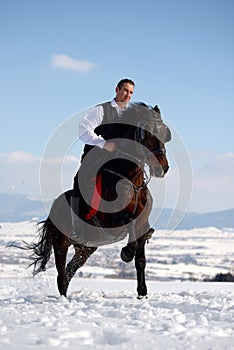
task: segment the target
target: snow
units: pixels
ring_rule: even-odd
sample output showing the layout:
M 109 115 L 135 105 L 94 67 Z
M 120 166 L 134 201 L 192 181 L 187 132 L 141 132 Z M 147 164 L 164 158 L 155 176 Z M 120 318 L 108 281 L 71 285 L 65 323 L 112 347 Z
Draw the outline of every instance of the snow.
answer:
M 123 242 L 99 248 L 72 281 L 67 298 L 59 296 L 56 284 L 56 272 L 53 259 L 49 262 L 47 271 L 32 278 L 32 269 L 25 269 L 29 262 L 25 257 L 29 254 L 22 250 L 5 247 L 13 241 L 22 239 L 30 242 L 35 238 L 36 225 L 30 222 L 2 223 L 0 230 L 0 307 L 0 349 L 8 350 L 19 349 L 46 349 L 64 348 L 81 350 L 86 349 L 142 349 L 146 350 L 165 349 L 197 349 L 201 350 L 234 349 L 234 283 L 222 283 L 202 282 L 205 277 L 213 277 L 218 273 L 233 272 L 233 258 L 234 229 L 218 230 L 214 228 L 167 232 L 157 231 L 146 247 L 148 299 L 136 299 L 136 283 L 134 263 L 126 264 L 121 262 L 119 255 Z

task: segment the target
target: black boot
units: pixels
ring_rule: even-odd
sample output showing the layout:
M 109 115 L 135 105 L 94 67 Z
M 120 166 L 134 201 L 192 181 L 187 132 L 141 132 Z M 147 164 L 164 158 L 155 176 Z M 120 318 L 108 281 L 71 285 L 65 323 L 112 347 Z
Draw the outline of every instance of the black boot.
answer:
M 135 241 L 128 243 L 127 246 L 123 247 L 120 255 L 122 260 L 127 263 L 132 261 L 135 255 L 137 247 L 137 242 Z

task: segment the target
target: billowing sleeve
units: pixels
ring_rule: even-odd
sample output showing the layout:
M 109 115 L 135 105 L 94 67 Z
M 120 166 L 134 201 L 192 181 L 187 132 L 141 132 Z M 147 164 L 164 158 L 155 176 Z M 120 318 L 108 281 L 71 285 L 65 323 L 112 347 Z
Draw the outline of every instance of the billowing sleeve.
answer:
M 79 123 L 79 137 L 84 143 L 102 148 L 104 147 L 105 141 L 102 136 L 98 136 L 94 131 L 97 126 L 100 125 L 103 119 L 103 107 L 100 105 L 90 110 Z

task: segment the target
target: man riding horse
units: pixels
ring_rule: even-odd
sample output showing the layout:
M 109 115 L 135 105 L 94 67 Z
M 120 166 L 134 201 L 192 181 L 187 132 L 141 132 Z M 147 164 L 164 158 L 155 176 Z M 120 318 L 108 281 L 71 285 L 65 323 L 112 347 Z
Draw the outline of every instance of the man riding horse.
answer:
M 118 145 L 110 139 L 117 138 L 122 139 L 121 128 L 116 126 L 116 123 L 121 123 L 121 119 L 130 106 L 129 102 L 133 94 L 135 85 L 133 81 L 129 79 L 123 79 L 118 82 L 115 90 L 116 94 L 114 100 L 100 104 L 91 110 L 82 120 L 79 125 L 80 133 L 80 138 L 85 144 L 84 151 L 81 160 L 81 168 L 85 158 L 92 149 L 96 146 L 96 152 L 94 158 L 89 161 L 90 167 L 97 159 L 102 159 L 108 152 L 113 153 L 116 149 Z M 75 216 L 81 217 L 80 208 L 80 201 L 82 197 L 81 191 L 82 187 L 78 184 L 80 169 L 74 178 L 74 182 L 72 203 L 73 229 L 73 236 L 75 237 L 80 228 L 76 224 Z M 121 257 L 123 261 L 128 262 L 132 261 L 135 255 L 136 249 L 136 241 L 130 231 L 129 234 L 128 244 L 121 250 Z M 150 228 L 149 223 L 148 222 L 145 233 L 152 234 L 154 230 Z M 99 193 L 101 190 L 101 181 L 98 182 L 96 177 L 96 187 L 99 187 Z M 86 164 L 85 175 L 87 176 L 89 172 Z M 123 203 L 126 202 L 125 196 L 122 196 Z M 125 130 L 128 126 L 126 123 L 124 126 Z

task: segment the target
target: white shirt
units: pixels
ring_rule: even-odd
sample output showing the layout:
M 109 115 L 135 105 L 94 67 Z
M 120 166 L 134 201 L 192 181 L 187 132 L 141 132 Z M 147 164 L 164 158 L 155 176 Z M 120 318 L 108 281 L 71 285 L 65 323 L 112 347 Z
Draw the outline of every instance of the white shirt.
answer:
M 101 135 L 98 136 L 94 131 L 95 128 L 101 124 L 103 120 L 104 112 L 102 105 L 99 105 L 94 108 L 86 114 L 79 124 L 79 138 L 86 144 L 92 145 L 94 146 L 98 146 L 101 148 L 103 148 L 106 141 L 104 139 Z M 123 110 L 123 108 L 120 108 L 116 102 L 114 98 L 111 102 L 111 106 L 115 108 L 119 116 Z

